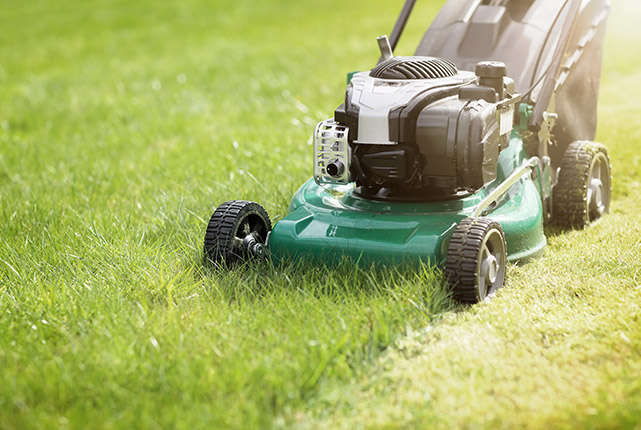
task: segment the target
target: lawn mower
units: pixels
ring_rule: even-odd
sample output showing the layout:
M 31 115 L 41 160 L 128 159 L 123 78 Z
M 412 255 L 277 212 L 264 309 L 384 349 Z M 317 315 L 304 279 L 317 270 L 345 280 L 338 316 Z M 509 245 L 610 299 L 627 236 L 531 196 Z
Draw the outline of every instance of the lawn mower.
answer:
M 347 257 L 360 264 L 402 264 L 407 261 L 442 267 L 455 298 L 472 304 L 492 295 L 505 283 L 507 262 L 522 262 L 540 255 L 547 244 L 543 226 L 550 223 L 578 229 L 608 213 L 611 193 L 611 169 L 606 147 L 594 142 L 604 35 L 610 8 L 610 0 L 448 0 L 425 34 L 412 57 L 392 54 L 416 2 L 407 0 L 391 34 L 377 38 L 381 58 L 372 70 L 349 74 L 344 103 L 337 108 L 332 118 L 319 122 L 313 133 L 313 178 L 301 186 L 291 200 L 287 216 L 272 226 L 267 212 L 256 202 L 228 201 L 217 207 L 208 224 L 204 242 L 205 260 L 227 266 L 254 257 L 268 257 L 276 261 L 305 258 L 326 264 Z

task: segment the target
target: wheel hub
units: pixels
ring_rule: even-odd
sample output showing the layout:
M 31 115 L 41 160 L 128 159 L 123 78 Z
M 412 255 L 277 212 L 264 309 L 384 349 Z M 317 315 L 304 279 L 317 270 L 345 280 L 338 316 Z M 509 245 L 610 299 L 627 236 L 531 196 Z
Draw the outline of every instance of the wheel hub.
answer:
M 590 193 L 589 200 L 589 205 L 591 209 L 596 211 L 600 214 L 603 214 L 604 210 L 603 185 L 602 181 L 598 178 L 594 178 L 590 181 L 589 188 Z
M 609 170 L 607 158 L 602 154 L 598 154 L 593 162 L 589 174 L 589 178 L 587 194 L 587 207 L 590 215 L 590 219 L 595 219 L 605 214 L 609 204 L 610 197 Z
M 481 300 L 491 295 L 503 284 L 505 259 L 504 255 L 505 251 L 505 246 L 502 237 L 498 230 L 490 230 L 487 235 L 482 246 L 479 258 L 478 273 L 477 277 L 479 297 Z
M 486 280 L 486 284 L 490 285 L 495 283 L 497 278 L 499 266 L 498 268 L 498 260 L 494 255 L 490 254 L 482 261 L 481 270 L 481 276 Z

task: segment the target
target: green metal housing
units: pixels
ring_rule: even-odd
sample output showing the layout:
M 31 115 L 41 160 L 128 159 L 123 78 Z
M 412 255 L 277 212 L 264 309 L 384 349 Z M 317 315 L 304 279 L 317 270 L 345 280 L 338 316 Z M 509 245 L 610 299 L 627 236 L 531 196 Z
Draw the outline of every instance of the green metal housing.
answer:
M 273 260 L 304 258 L 332 263 L 346 256 L 364 265 L 375 263 L 424 263 L 440 266 L 444 264 L 450 236 L 459 221 L 471 215 L 478 204 L 516 169 L 522 166 L 529 158 L 518 131 L 513 131 L 509 147 L 501 152 L 498 162 L 498 177 L 490 184 L 472 195 L 456 200 L 420 203 L 386 202 L 365 199 L 355 195 L 353 184 L 342 186 L 319 186 L 311 179 L 301 186 L 291 200 L 287 216 L 275 225 L 270 235 L 268 246 Z M 534 181 L 529 174 L 517 182 L 485 215 L 501 224 L 506 239 L 508 260 L 512 262 L 526 260 L 542 253 L 546 244 L 543 228 L 543 209 L 541 197 L 541 171 Z

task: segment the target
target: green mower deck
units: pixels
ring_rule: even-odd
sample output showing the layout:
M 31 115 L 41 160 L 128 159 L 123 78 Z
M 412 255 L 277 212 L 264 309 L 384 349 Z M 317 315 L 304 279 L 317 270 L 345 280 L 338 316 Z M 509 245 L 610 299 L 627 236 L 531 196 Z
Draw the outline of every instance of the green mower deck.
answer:
M 516 168 L 526 162 L 529 157 L 518 132 L 513 132 L 509 148 L 501 152 L 499 159 L 498 177 L 494 183 L 463 199 L 429 203 L 394 203 L 374 201 L 359 197 L 355 194 L 353 186 L 319 186 L 311 179 L 300 188 L 291 200 L 287 216 L 275 225 L 270 235 L 268 245 L 271 256 L 277 261 L 300 257 L 326 262 L 337 262 L 346 255 L 361 264 L 419 262 L 440 266 L 444 264 L 449 238 L 457 224 L 464 218 L 470 217 L 477 205 Z M 543 252 L 546 242 L 543 230 L 542 205 L 536 182 L 528 175 L 519 180 L 486 216 L 500 223 L 506 238 L 508 260 L 512 262 L 520 261 L 535 257 Z

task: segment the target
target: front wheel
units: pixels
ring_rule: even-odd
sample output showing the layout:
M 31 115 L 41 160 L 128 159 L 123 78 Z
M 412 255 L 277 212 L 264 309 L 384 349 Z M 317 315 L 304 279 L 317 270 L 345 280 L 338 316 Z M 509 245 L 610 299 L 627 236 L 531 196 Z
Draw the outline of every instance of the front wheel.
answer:
M 466 218 L 461 221 L 454 230 L 449 243 L 444 271 L 455 298 L 461 302 L 470 303 L 477 303 L 494 294 L 505 282 L 507 258 L 505 238 L 500 224 L 487 218 Z
M 254 202 L 235 200 L 223 203 L 214 212 L 207 226 L 204 242 L 204 252 L 205 260 L 218 264 L 223 263 L 229 265 L 255 257 L 265 257 L 267 253 L 266 244 L 267 236 L 271 229 L 271 222 L 267 213 L 262 206 Z

